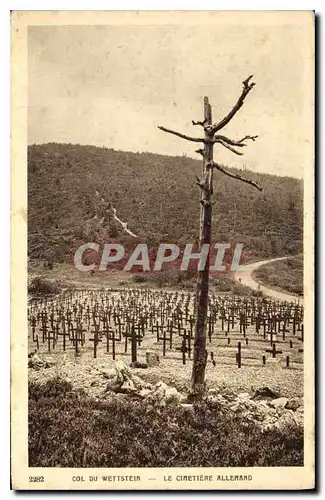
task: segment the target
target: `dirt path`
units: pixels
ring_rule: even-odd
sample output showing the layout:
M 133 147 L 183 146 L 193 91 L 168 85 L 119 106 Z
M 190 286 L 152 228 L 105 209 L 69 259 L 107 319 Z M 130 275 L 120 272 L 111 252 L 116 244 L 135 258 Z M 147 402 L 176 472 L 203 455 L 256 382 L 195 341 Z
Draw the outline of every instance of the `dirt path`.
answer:
M 297 295 L 294 295 L 287 292 L 283 292 L 273 289 L 267 287 L 263 285 L 256 281 L 253 277 L 253 272 L 260 267 L 264 265 L 268 264 L 272 262 L 283 260 L 294 257 L 292 256 L 270 259 L 251 263 L 245 266 L 241 266 L 240 270 L 236 271 L 235 276 L 235 280 L 242 284 L 247 286 L 254 290 L 259 290 L 264 293 L 264 294 L 277 300 L 286 301 L 291 301 L 298 302 L 298 298 Z M 303 298 L 300 298 L 300 303 L 303 303 Z

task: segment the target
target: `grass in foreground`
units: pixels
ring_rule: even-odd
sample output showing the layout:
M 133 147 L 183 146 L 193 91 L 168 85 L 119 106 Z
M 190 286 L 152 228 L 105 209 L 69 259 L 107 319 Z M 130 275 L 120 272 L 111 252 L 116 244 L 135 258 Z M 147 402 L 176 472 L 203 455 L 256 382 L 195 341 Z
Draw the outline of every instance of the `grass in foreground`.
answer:
M 43 385 L 29 384 L 29 467 L 153 467 L 280 466 L 303 466 L 303 432 L 295 428 L 288 428 L 284 431 L 275 430 L 262 432 L 256 424 L 244 422 L 235 416 L 225 415 L 217 404 L 205 403 L 199 406 L 195 406 L 193 411 L 180 407 L 157 407 L 141 402 L 117 397 L 109 402 L 97 402 L 89 397 L 82 391 L 74 391 L 70 383 L 57 378 L 50 381 Z
M 291 258 L 286 260 L 273 262 L 260 267 L 253 273 L 253 277 L 258 281 L 262 282 L 264 285 L 280 289 L 295 294 L 303 293 L 303 255 Z

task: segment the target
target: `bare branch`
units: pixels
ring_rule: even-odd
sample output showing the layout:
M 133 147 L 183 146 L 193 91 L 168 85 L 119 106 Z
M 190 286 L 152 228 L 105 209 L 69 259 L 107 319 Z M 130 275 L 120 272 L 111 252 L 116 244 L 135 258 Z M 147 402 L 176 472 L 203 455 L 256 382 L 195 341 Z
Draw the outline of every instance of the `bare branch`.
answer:
M 189 141 L 196 142 L 205 142 L 205 139 L 203 138 L 194 138 L 178 132 L 174 131 L 175 130 L 168 129 L 162 126 L 158 126 L 158 130 L 159 129 L 163 131 L 177 136 L 181 138 L 185 139 Z
M 219 130 L 220 130 L 226 126 L 239 110 L 242 106 L 246 97 L 255 85 L 255 82 L 249 83 L 253 75 L 250 75 L 247 79 L 243 81 L 243 89 L 241 94 L 236 103 L 230 112 L 220 122 L 213 125 L 208 129 L 209 133 L 213 134 Z
M 250 140 L 255 141 L 258 136 L 246 136 L 238 141 L 233 140 L 225 136 L 221 135 L 215 135 L 214 137 L 214 141 L 217 142 L 220 140 L 227 143 L 228 144 L 239 147 L 242 147 L 248 145 L 243 141 Z
M 203 149 L 199 149 L 195 151 L 197 153 L 203 156 L 204 154 L 204 150 Z
M 220 165 L 214 162 L 212 164 L 213 168 L 217 169 L 218 170 L 226 175 L 230 177 L 241 181 L 250 185 L 251 185 L 256 188 L 260 191 L 264 190 L 263 189 L 259 184 L 251 180 L 247 179 L 244 178 L 237 174 L 233 174 L 229 172 Z
M 234 149 L 229 143 L 225 142 L 219 138 L 213 141 L 214 143 L 218 143 L 222 145 L 226 148 L 228 149 L 234 153 L 241 156 L 244 154 Z
M 250 136 L 248 135 L 246 136 L 239 141 L 238 142 L 238 143 L 242 143 L 246 140 L 252 140 L 254 143 L 255 141 L 259 136 L 258 135 L 254 136 Z

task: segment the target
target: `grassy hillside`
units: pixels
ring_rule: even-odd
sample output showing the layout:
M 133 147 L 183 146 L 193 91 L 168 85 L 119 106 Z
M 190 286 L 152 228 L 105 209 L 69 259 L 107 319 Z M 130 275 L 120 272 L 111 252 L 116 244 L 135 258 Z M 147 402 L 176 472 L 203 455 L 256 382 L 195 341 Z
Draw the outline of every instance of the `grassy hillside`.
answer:
M 301 255 L 287 260 L 273 262 L 260 267 L 253 274 L 254 278 L 263 284 L 272 288 L 277 288 L 295 294 L 303 294 L 303 256 Z
M 50 143 L 50 144 L 28 146 L 28 185 L 29 207 L 28 213 L 29 235 L 29 256 L 33 259 L 52 258 L 57 261 L 68 261 L 77 246 L 86 242 L 132 241 L 116 223 L 108 218 L 102 227 L 94 217 L 97 212 L 98 199 L 95 194 L 96 189 L 117 208 L 118 215 L 144 241 L 153 246 L 159 243 L 168 241 L 178 243 L 195 242 L 198 234 L 199 201 L 200 195 L 194 176 L 201 173 L 201 162 L 187 157 L 172 157 L 146 153 L 133 153 L 89 146 Z M 248 171 L 244 174 L 260 183 L 264 189 L 262 193 L 248 185 L 227 177 L 219 172 L 215 173 L 215 199 L 213 227 L 213 242 L 231 241 L 244 244 L 244 249 L 250 258 L 282 255 L 301 251 L 303 218 L 303 181 L 292 178 L 253 173 Z

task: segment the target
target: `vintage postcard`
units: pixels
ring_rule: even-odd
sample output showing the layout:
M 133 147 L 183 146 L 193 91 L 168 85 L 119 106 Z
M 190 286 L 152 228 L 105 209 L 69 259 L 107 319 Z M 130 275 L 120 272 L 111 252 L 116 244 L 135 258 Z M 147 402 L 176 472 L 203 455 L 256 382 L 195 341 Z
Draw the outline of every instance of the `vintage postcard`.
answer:
M 11 18 L 12 46 L 12 207 L 11 456 L 12 488 L 19 490 L 293 490 L 315 488 L 314 371 L 314 17 L 313 11 L 113 12 L 69 11 L 14 11 Z

